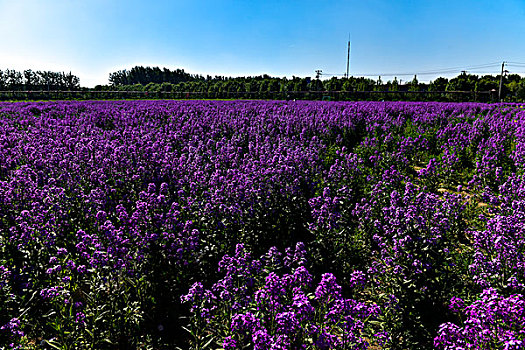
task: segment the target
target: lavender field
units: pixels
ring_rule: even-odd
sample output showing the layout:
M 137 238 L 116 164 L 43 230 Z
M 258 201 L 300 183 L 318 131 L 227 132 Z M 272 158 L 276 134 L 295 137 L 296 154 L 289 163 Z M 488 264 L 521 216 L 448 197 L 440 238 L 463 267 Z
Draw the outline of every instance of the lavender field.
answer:
M 45 349 L 404 349 L 523 349 L 525 343 L 525 106 L 469 103 L 214 101 L 117 101 L 105 102 L 0 103 L 0 348 Z

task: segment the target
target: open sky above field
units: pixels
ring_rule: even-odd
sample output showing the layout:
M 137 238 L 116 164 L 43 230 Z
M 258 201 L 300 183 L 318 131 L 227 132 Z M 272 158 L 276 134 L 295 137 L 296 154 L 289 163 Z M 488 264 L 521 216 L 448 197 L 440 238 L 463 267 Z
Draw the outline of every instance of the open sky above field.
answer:
M 81 85 L 91 87 L 97 84 L 108 84 L 108 73 L 137 65 L 182 68 L 191 73 L 232 76 L 268 74 L 274 76 L 315 76 L 315 69 L 321 69 L 325 73 L 342 74 L 346 71 L 347 41 L 351 34 L 351 75 L 369 75 L 375 79 L 381 74 L 384 81 L 392 79 L 394 74 L 404 80 L 410 80 L 416 72 L 420 81 L 428 81 L 440 76 L 456 76 L 463 69 L 475 74 L 499 73 L 502 61 L 525 63 L 525 1 L 451 0 L 359 0 L 315 1 L 305 0 L 223 1 L 201 0 L 92 0 L 88 1 L 72 0 L 0 0 L 0 30 L 2 34 L 0 57 L 0 69 L 70 71 L 80 77 Z M 510 73 L 525 73 L 525 65 L 509 64 Z

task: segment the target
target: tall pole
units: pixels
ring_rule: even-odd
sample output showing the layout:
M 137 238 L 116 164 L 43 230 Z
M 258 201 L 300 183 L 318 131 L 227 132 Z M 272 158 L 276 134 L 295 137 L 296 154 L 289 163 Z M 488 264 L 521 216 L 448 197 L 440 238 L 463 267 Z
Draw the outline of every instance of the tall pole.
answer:
M 349 78 L 349 70 L 350 54 L 350 35 L 349 37 L 348 43 L 347 58 L 347 62 L 346 73 L 346 77 Z
M 499 87 L 498 98 L 500 102 L 502 102 L 501 99 L 502 86 L 503 80 L 504 69 L 505 61 L 503 61 L 502 64 L 500 79 Z

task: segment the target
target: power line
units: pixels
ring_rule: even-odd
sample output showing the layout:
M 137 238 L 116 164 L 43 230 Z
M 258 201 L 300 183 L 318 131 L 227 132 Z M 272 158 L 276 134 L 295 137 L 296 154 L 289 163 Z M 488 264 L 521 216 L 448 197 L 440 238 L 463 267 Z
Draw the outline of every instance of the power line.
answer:
M 463 71 L 467 71 L 490 68 L 494 68 L 499 67 L 499 63 L 490 63 L 481 65 L 465 67 L 458 67 L 428 71 L 410 72 L 384 73 L 386 72 L 380 73 L 368 73 L 362 74 L 356 73 L 355 76 L 401 76 L 424 75 L 443 74 L 450 73 L 454 73 Z
M 466 71 L 483 75 L 498 74 L 496 70 L 502 64 L 498 62 L 492 62 L 483 64 L 467 66 L 459 66 L 425 71 L 411 72 L 393 72 L 371 73 L 354 73 L 353 76 L 358 77 L 396 76 L 397 77 L 420 75 L 420 76 L 431 75 L 460 73 Z M 505 66 L 512 68 L 525 68 L 525 63 L 515 62 L 509 62 L 505 61 Z M 348 77 L 345 73 L 341 74 L 337 73 L 321 73 L 322 76 L 337 76 Z M 495 68 L 492 72 L 490 68 Z
M 491 63 L 483 64 L 470 66 L 464 67 L 466 66 L 456 67 L 446 68 L 433 70 L 431 71 L 425 71 L 421 72 L 421 74 L 432 73 L 438 73 L 442 71 L 450 71 L 465 70 L 469 70 L 483 68 L 487 68 L 497 66 L 499 66 L 499 62 L 495 62 Z
M 452 73 L 463 72 L 467 70 L 471 71 L 481 69 L 494 68 L 499 67 L 500 62 L 492 62 L 483 64 L 470 66 L 466 67 L 462 66 L 453 67 L 437 69 L 429 71 L 410 72 L 410 73 L 405 72 L 403 73 L 373 73 L 354 74 L 354 76 L 370 77 L 371 76 L 406 76 L 446 74 Z M 346 74 L 338 74 L 324 73 L 320 70 L 316 70 L 318 79 L 321 75 L 328 76 L 341 76 L 349 78 L 350 50 L 350 34 L 349 32 L 347 52 L 347 57 Z M 504 62 L 507 63 L 512 63 L 525 66 L 525 63 L 513 62 Z
M 384 75 L 403 75 L 426 74 L 433 74 L 444 73 L 455 72 L 463 70 L 469 70 L 487 68 L 495 67 L 499 66 L 500 62 L 494 62 L 490 63 L 468 66 L 460 66 L 445 68 L 435 69 L 426 71 L 410 72 L 383 73 L 374 73 L 358 74 L 363 76 L 367 75 L 371 76 Z
M 507 66 L 517 68 L 525 68 L 525 65 L 509 64 L 507 64 Z

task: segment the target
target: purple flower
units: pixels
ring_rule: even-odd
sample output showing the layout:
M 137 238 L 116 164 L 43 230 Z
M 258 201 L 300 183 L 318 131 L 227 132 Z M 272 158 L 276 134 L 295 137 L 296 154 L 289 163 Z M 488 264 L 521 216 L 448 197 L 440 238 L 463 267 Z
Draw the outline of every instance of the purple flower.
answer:
M 341 287 L 336 283 L 336 279 L 334 275 L 330 273 L 326 273 L 322 275 L 322 279 L 317 288 L 315 292 L 316 299 L 322 301 L 333 300 L 341 297 Z
M 253 333 L 252 339 L 254 346 L 254 350 L 265 350 L 269 349 L 269 346 L 272 342 L 272 337 L 267 333 L 266 329 L 259 329 Z
M 96 213 L 96 218 L 100 223 L 104 222 L 107 216 L 107 213 L 104 211 L 101 210 Z
M 297 333 L 300 326 L 299 321 L 296 317 L 295 312 L 282 312 L 277 314 L 275 318 L 278 328 L 278 332 L 282 334 L 293 334 Z
M 260 321 L 251 313 L 249 312 L 244 314 L 237 314 L 232 317 L 231 326 L 232 331 L 244 333 L 245 332 L 252 333 L 261 327 Z
M 75 316 L 75 321 L 78 325 L 83 326 L 86 324 L 86 318 L 85 314 L 81 312 L 77 312 Z
M 20 319 L 16 318 L 12 318 L 8 323 L 0 327 L 0 330 L 6 330 L 10 332 L 12 336 L 13 335 L 17 337 L 21 337 L 24 336 L 24 332 L 20 329 L 21 323 Z
M 461 312 L 464 318 L 463 324 L 445 323 L 440 326 L 437 336 L 434 340 L 434 345 L 438 348 L 446 349 L 453 348 L 489 348 L 489 347 L 518 349 L 525 339 L 525 298 L 520 294 L 515 294 L 508 297 L 501 296 L 495 289 L 490 288 L 483 291 L 478 299 L 466 307 L 460 298 L 453 298 L 450 305 Z
M 237 349 L 237 342 L 232 336 L 228 336 L 224 338 L 223 342 L 223 346 L 224 350 L 233 350 Z

